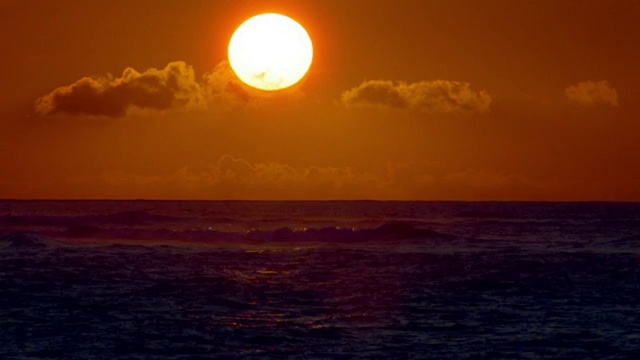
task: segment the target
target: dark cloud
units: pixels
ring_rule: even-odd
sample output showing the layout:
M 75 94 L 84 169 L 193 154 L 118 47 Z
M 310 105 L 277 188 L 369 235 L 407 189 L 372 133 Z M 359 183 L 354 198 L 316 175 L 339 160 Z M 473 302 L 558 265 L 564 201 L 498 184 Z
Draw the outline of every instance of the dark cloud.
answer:
M 196 82 L 193 68 L 182 62 L 171 62 L 162 70 L 152 68 L 141 73 L 131 68 L 125 69 L 122 76 L 117 79 L 110 75 L 102 77 L 85 77 L 70 85 L 57 88 L 50 93 L 38 99 L 36 103 L 36 111 L 43 115 L 65 114 L 72 115 L 85 115 L 115 117 L 123 117 L 131 108 L 158 110 L 165 110 L 175 108 L 185 108 L 203 105 L 202 90 L 200 84 Z
M 246 103 L 260 91 L 249 87 L 241 82 L 235 74 L 227 61 L 222 61 L 211 71 L 203 75 L 203 87 L 206 97 L 209 102 L 217 102 L 231 104 Z
M 396 82 L 381 80 L 372 80 L 364 82 L 357 87 L 344 92 L 341 97 L 342 103 L 348 106 L 369 105 L 376 105 L 404 109 L 408 109 L 434 113 L 484 112 L 489 110 L 492 99 L 485 91 L 476 91 L 472 89 L 469 83 L 463 82 L 441 80 L 431 81 L 423 81 L 414 83 Z
M 101 77 L 85 77 L 70 85 L 59 87 L 36 101 L 36 112 L 42 115 L 50 115 L 63 114 L 70 115 L 101 116 L 115 118 L 126 116 L 131 110 L 145 111 L 150 110 L 159 111 L 175 109 L 204 109 L 211 105 L 220 106 L 243 106 L 250 103 L 256 105 L 275 96 L 270 92 L 261 91 L 250 87 L 239 80 L 227 62 L 223 61 L 210 71 L 204 74 L 201 79 L 196 79 L 193 68 L 180 61 L 170 63 L 163 69 L 149 69 L 141 73 L 128 67 L 118 79 L 108 75 Z M 285 89 L 277 93 L 277 97 L 298 98 L 302 95 L 298 89 Z
M 586 81 L 580 82 L 575 85 L 570 86 L 565 89 L 565 96 L 571 101 L 578 104 L 586 106 L 603 105 L 609 105 L 614 107 L 618 107 L 618 95 L 616 89 L 607 81 L 602 80 L 598 82 L 590 81 Z

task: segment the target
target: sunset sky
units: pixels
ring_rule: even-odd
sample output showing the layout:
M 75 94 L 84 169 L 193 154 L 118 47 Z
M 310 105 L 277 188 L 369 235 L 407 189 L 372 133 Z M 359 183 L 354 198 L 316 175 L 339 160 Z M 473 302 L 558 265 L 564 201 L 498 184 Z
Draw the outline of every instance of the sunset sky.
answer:
M 1 80 L 0 89 L 0 198 L 23 199 L 300 199 L 495 200 L 640 200 L 640 2 L 635 0 L 444 1 L 420 0 L 300 0 L 294 1 L 216 0 L 149 1 L 145 0 L 0 0 Z M 237 27 L 248 18 L 269 11 L 293 17 L 308 31 L 314 46 L 313 63 L 305 78 L 292 88 L 275 92 L 255 91 L 240 83 L 226 61 L 228 41 Z

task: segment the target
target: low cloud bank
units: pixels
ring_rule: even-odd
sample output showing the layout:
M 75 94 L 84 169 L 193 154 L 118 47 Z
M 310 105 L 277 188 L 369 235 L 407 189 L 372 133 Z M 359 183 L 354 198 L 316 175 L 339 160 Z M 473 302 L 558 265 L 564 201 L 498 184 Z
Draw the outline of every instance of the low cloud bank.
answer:
M 482 199 L 511 197 L 519 191 L 536 191 L 540 184 L 517 174 L 496 173 L 470 169 L 451 170 L 417 163 L 389 163 L 385 172 L 371 172 L 349 167 L 319 166 L 307 166 L 297 167 L 283 162 L 253 162 L 229 155 L 223 155 L 207 169 L 181 168 L 171 174 L 161 175 L 143 175 L 119 172 L 101 174 L 99 178 L 85 179 L 89 182 L 105 184 L 100 189 L 109 189 L 118 194 L 133 194 L 137 197 L 160 198 L 233 199 L 278 200 L 381 199 Z

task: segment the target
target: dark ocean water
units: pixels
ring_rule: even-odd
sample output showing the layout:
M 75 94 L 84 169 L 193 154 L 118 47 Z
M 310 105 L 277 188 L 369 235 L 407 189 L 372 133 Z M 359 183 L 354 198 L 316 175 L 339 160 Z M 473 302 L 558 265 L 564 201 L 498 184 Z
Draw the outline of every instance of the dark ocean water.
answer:
M 485 359 L 493 358 L 640 359 L 640 203 L 487 203 L 411 202 L 15 202 L 0 202 L 0 359 L 57 359 L 340 358 L 382 358 Z

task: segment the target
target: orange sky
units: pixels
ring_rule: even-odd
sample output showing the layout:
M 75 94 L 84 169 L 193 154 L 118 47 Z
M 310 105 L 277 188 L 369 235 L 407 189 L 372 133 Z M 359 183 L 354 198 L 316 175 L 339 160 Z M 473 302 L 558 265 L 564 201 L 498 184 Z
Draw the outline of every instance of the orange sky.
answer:
M 205 0 L 158 1 L 0 0 L 0 42 L 3 54 L 0 75 L 0 198 L 230 199 L 563 200 L 640 200 L 640 70 L 640 25 L 640 1 L 566 0 L 562 1 L 300 0 L 295 1 Z M 308 31 L 314 43 L 315 59 L 305 79 L 291 90 L 265 95 L 241 86 L 225 64 L 228 41 L 236 27 L 249 17 L 264 12 L 279 12 L 297 19 Z

